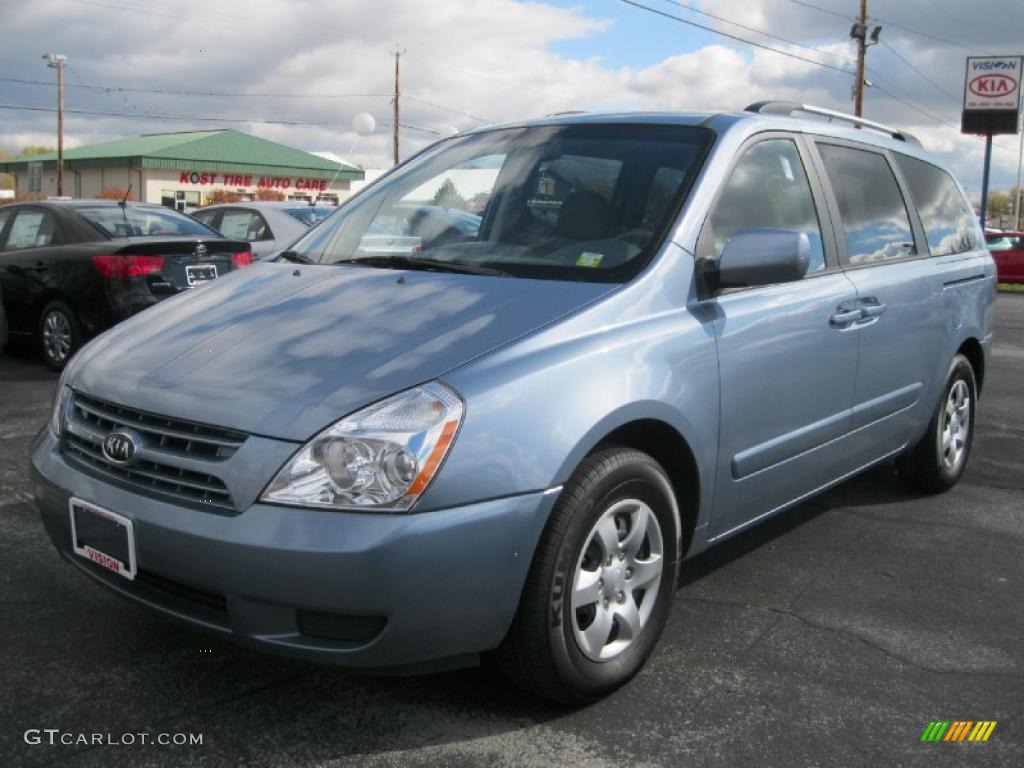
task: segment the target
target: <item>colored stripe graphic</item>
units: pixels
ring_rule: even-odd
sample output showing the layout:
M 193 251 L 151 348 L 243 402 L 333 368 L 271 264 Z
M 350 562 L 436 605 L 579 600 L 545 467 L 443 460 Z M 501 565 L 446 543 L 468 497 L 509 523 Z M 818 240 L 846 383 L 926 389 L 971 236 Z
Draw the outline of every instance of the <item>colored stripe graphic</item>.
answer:
M 966 741 L 977 742 L 988 741 L 998 721 L 930 721 L 920 738 L 920 742 L 961 742 Z
M 949 721 L 931 721 L 921 737 L 921 741 L 939 741 L 950 725 Z

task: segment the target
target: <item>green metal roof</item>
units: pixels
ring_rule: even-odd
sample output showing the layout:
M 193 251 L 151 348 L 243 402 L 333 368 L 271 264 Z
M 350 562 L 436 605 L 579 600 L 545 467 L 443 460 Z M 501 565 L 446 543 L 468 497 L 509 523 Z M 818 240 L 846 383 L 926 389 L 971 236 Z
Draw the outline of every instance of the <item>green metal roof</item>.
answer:
M 336 173 L 341 180 L 362 180 L 365 173 L 360 169 L 320 157 L 307 152 L 231 129 L 217 129 L 204 131 L 150 134 L 66 150 L 64 154 L 65 167 L 70 169 L 128 164 L 134 167 L 176 170 L 225 171 L 241 173 L 287 175 L 331 179 Z M 0 162 L 0 171 L 23 172 L 32 161 L 55 165 L 57 158 L 56 152 L 30 156 L 23 156 Z

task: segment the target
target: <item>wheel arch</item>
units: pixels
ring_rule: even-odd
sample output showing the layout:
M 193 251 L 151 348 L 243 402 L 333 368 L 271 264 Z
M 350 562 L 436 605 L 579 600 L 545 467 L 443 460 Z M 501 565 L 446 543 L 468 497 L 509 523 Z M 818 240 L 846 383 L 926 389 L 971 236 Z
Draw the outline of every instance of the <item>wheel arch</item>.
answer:
M 648 454 L 662 466 L 668 476 L 674 492 L 678 514 L 680 539 L 679 544 L 679 555 L 684 558 L 692 543 L 703 500 L 701 476 L 696 452 L 681 430 L 667 421 L 656 417 L 644 416 L 622 420 L 591 435 L 586 449 L 578 454 L 579 458 L 566 474 L 570 474 L 582 460 L 596 452 L 611 445 L 615 445 L 632 448 Z
M 976 384 L 977 392 L 980 394 L 982 390 L 985 374 L 985 355 L 981 344 L 979 340 L 972 336 L 964 340 L 960 345 L 956 354 L 963 354 L 968 360 L 973 368 Z

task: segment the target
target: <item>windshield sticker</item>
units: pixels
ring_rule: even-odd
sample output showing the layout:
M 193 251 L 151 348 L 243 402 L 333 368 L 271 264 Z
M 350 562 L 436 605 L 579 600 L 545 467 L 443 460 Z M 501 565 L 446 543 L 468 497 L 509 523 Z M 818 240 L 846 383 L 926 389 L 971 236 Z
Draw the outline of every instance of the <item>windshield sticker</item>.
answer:
M 576 262 L 576 266 L 592 268 L 598 267 L 603 259 L 603 254 L 588 252 L 583 252 L 578 258 Z

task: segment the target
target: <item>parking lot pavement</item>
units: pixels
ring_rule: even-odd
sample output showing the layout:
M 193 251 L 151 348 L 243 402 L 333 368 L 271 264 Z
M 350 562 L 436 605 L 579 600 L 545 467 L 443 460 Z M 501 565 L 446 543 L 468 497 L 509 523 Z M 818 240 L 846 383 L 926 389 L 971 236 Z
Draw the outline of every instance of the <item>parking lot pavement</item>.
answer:
M 1003 295 L 997 305 L 997 340 L 983 395 L 972 463 L 964 482 L 946 496 L 917 498 L 902 489 L 890 468 L 880 468 L 712 550 L 686 566 L 671 620 L 654 657 L 634 682 L 608 699 L 578 712 L 547 706 L 509 689 L 485 668 L 415 679 L 373 679 L 258 655 L 161 618 L 110 595 L 64 564 L 52 549 L 29 499 L 26 452 L 31 436 L 46 419 L 55 378 L 26 355 L 0 357 L 0 603 L 5 609 L 0 645 L 0 765 L 139 766 L 161 765 L 558 766 L 1021 766 L 1024 757 L 1024 295 Z M 202 733 L 202 746 L 28 745 L 25 730 L 50 728 L 73 734 Z M 999 722 L 987 743 L 920 743 L 921 734 L 931 720 L 994 720 Z

